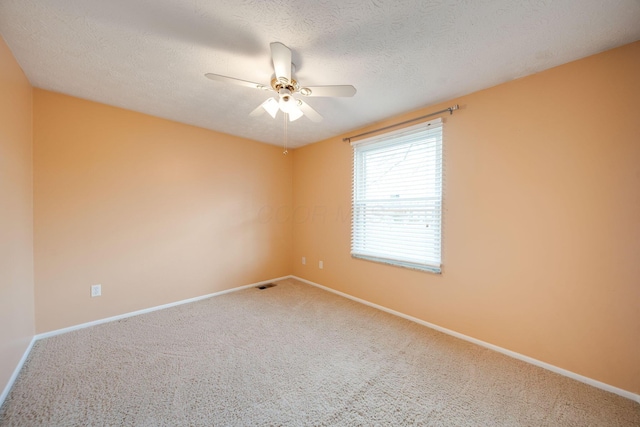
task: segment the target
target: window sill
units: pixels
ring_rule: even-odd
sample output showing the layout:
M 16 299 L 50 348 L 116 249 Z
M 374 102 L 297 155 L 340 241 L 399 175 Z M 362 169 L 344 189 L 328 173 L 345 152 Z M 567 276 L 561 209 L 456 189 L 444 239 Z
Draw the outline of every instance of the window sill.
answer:
M 351 253 L 352 258 L 360 259 L 373 262 L 404 268 L 426 272 L 434 274 L 442 274 L 441 267 L 429 266 L 424 265 L 381 258 L 376 257 L 357 254 Z

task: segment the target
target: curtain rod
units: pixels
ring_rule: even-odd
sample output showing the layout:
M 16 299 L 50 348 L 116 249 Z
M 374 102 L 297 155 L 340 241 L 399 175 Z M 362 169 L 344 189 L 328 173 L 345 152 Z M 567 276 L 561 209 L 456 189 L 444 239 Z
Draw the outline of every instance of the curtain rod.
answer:
M 459 109 L 459 105 L 455 104 L 449 108 L 432 113 L 398 123 L 377 129 L 376 129 L 356 135 L 348 137 L 343 138 L 343 142 L 351 142 L 351 139 L 367 135 L 378 132 L 410 123 L 447 112 L 453 115 L 453 111 L 454 111 Z

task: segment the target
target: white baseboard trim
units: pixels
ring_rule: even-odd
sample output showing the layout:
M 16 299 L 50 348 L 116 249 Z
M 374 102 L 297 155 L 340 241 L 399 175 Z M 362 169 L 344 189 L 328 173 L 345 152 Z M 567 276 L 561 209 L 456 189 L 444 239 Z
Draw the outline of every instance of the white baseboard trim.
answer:
M 291 276 L 282 277 L 241 286 L 209 294 L 162 305 L 140 310 L 81 324 L 35 335 L 31 341 L 0 396 L 0 407 L 8 395 L 34 344 L 38 340 L 93 326 L 143 314 L 180 305 L 189 303 L 253 287 L 273 282 L 290 278 Z
M 101 324 L 115 321 L 143 314 L 184 304 L 190 303 L 233 292 L 289 278 L 291 276 L 286 276 L 278 278 L 272 279 L 233 288 L 209 294 L 191 298 L 170 303 L 123 314 L 110 317 L 76 325 L 69 327 L 48 332 L 37 334 L 34 338 L 37 340 L 54 336 L 81 329 Z
M 31 340 L 22 357 L 18 363 L 14 371 L 6 385 L 0 397 L 0 406 L 2 406 L 21 370 L 23 366 L 26 361 L 29 354 L 36 340 L 35 335 Z
M 442 327 L 388 308 L 296 276 L 291 275 L 246 285 L 201 296 L 162 305 L 77 325 L 70 327 L 35 335 L 28 346 L 0 396 L 0 407 L 8 395 L 34 344 L 37 340 L 96 325 L 126 318 L 167 308 L 213 297 L 289 278 L 294 279 L 388 313 L 455 337 L 492 350 L 508 356 L 548 370 L 598 388 L 635 401 L 640 403 L 640 395 L 610 385 L 555 366 L 521 354 Z
M 289 278 L 290 276 L 282 277 L 241 286 L 201 296 L 200 296 L 136 311 L 73 326 L 48 332 L 35 335 L 31 341 L 0 396 L 0 406 L 3 404 L 11 389 L 31 350 L 34 344 L 37 340 L 50 337 L 85 328 L 147 313 L 163 309 L 197 301 L 241 290 Z
M 419 319 L 391 309 L 330 288 L 308 280 L 293 275 L 289 277 L 338 295 L 374 308 L 419 324 L 446 334 L 489 349 L 508 356 L 548 370 L 600 389 L 604 390 L 640 403 L 640 395 L 593 379 L 527 356 L 489 343 Z

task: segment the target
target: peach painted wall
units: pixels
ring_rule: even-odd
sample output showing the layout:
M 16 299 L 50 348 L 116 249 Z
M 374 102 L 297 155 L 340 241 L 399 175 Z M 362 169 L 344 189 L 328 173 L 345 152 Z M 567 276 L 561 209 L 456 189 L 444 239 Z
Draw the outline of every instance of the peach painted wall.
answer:
M 36 89 L 34 93 L 34 201 L 36 330 L 40 333 L 290 274 L 291 268 L 292 229 L 290 221 L 269 221 L 264 208 L 272 204 L 291 205 L 292 157 L 283 155 L 279 148 L 80 99 Z M 91 284 L 102 284 L 102 297 L 90 298 Z
M 338 137 L 298 149 L 294 154 L 294 228 L 293 273 L 303 278 L 635 393 L 640 393 L 640 77 L 640 42 L 635 43 L 389 120 L 384 125 L 442 109 L 458 102 L 462 108 L 452 116 L 445 116 L 444 150 L 445 154 L 444 193 L 443 274 L 435 275 L 350 258 L 351 147 Z M 318 260 L 324 260 L 324 270 L 318 269 Z M 307 256 L 307 265 L 301 265 L 301 256 Z
M 34 335 L 34 315 L 33 242 L 32 115 L 32 88 L 4 41 L 0 37 L 0 254 L 0 394 L 5 387 Z

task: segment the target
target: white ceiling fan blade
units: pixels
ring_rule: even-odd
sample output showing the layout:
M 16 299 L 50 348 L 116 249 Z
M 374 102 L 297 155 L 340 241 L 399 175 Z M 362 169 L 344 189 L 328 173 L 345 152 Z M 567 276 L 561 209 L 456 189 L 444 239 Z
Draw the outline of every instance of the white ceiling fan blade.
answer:
M 315 122 L 319 122 L 323 120 L 322 116 L 310 106 L 302 100 L 298 100 L 299 108 L 311 121 Z
M 225 76 L 209 73 L 204 75 L 211 80 L 229 84 L 233 84 L 241 86 L 259 89 L 266 90 L 273 90 L 268 86 L 257 83 L 242 80 Z
M 257 117 L 261 115 L 265 112 L 265 110 L 262 105 L 261 103 L 259 106 L 252 111 L 249 115 L 251 117 Z
M 265 111 L 269 113 L 273 118 L 275 118 L 279 108 L 278 102 L 273 98 L 269 98 L 250 113 L 249 116 L 254 117 L 262 115 Z
M 301 95 L 312 97 L 350 97 L 354 96 L 356 92 L 356 88 L 351 85 L 332 85 L 330 86 L 312 86 L 303 88 L 299 91 Z
M 287 113 L 289 117 L 289 121 L 294 121 L 298 119 L 304 115 L 304 113 L 298 107 L 294 107 L 289 113 Z
M 274 42 L 270 44 L 273 64 L 276 77 L 277 79 L 285 78 L 287 83 L 291 81 L 291 67 L 292 69 L 291 60 L 291 50 L 283 44 L 278 42 Z

